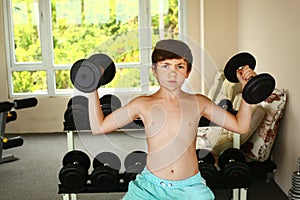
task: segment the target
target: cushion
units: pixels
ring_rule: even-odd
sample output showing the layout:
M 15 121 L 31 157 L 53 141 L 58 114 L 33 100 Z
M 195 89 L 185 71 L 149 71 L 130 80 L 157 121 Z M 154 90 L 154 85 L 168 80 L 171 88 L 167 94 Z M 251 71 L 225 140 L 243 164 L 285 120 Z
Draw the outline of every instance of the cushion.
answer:
M 271 96 L 261 103 L 261 105 L 266 111 L 266 115 L 254 133 L 248 141 L 241 147 L 245 153 L 247 158 L 248 162 L 254 161 L 265 162 L 269 157 L 274 143 L 278 132 L 278 128 L 286 106 L 286 101 L 287 95 L 285 90 L 275 89 Z
M 258 105 L 253 107 L 253 111 L 251 121 L 250 128 L 247 134 L 240 135 L 240 145 L 244 144 L 253 134 L 265 116 L 265 110 L 262 106 Z M 233 134 L 235 133 L 223 129 L 222 134 L 220 134 L 220 135 L 217 142 L 214 144 L 213 149 L 216 155 L 218 155 L 223 151 L 229 148 L 232 148 L 233 146 Z

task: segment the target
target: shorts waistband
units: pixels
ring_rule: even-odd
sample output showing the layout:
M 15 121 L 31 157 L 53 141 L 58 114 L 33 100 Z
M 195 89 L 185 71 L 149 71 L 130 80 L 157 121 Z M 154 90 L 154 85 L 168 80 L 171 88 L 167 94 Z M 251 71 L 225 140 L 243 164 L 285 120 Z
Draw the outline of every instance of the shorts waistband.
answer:
M 193 176 L 186 179 L 180 180 L 170 180 L 162 179 L 158 177 L 151 172 L 145 167 L 141 174 L 143 176 L 151 182 L 159 186 L 173 188 L 184 188 L 182 187 L 190 186 L 196 184 L 205 184 L 205 181 L 201 176 L 200 172 L 199 172 Z

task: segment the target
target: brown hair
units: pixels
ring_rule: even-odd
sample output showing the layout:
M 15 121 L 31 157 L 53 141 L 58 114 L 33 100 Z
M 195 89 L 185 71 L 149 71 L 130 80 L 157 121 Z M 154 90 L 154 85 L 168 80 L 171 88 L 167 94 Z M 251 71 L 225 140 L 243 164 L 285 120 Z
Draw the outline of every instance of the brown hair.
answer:
M 152 64 L 155 66 L 157 62 L 166 60 L 167 59 L 184 59 L 187 63 L 187 72 L 190 72 L 192 67 L 193 57 L 191 51 L 191 50 L 187 44 L 179 40 L 168 39 L 164 40 L 158 41 L 153 51 L 152 56 Z

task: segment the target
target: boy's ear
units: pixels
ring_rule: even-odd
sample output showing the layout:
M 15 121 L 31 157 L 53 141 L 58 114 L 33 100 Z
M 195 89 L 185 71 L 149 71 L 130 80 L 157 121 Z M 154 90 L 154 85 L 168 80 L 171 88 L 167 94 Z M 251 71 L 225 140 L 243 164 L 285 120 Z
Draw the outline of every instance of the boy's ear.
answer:
M 152 68 L 153 75 L 157 78 L 157 75 L 156 66 L 153 64 L 151 68 Z
M 185 77 L 186 78 L 188 78 L 191 72 L 191 70 L 188 72 L 187 73 Z

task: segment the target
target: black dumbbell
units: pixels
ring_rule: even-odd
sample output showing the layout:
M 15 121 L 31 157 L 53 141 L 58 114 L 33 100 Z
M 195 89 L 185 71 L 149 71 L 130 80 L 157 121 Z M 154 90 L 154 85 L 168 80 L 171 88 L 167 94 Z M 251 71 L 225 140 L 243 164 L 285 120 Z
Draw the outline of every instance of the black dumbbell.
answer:
M 223 185 L 227 188 L 246 188 L 250 186 L 251 178 L 251 170 L 247 164 L 245 163 L 245 159 L 246 159 L 244 154 L 240 149 L 234 148 L 231 148 L 224 150 L 220 155 L 218 159 L 218 166 L 221 168 L 223 176 L 222 181 L 223 179 Z
M 274 91 L 275 85 L 275 80 L 270 74 L 266 73 L 262 73 L 253 77 L 248 81 L 243 90 L 242 93 L 243 98 L 247 103 L 252 104 L 256 104 L 261 102 L 268 98 L 272 93 Z M 254 57 L 249 53 L 245 52 L 242 52 L 232 57 L 226 64 L 224 70 L 224 74 L 227 80 L 235 83 L 239 82 L 238 77 L 237 79 L 236 71 L 240 68 L 247 65 L 253 70 L 254 70 L 256 65 L 256 61 Z
M 139 174 L 142 172 L 146 165 L 147 153 L 143 151 L 137 150 L 128 154 L 125 158 L 124 164 L 125 168 L 125 171 L 123 179 L 126 186 L 127 185 L 128 185 L 131 180 L 135 180 L 137 174 Z
M 100 98 L 100 102 L 102 109 L 103 113 L 105 117 L 122 106 L 120 99 L 116 96 L 111 94 L 106 94 Z
M 70 72 L 71 81 L 75 88 L 76 88 L 81 91 L 86 93 L 95 91 L 102 85 L 104 85 L 112 81 L 115 75 L 116 71 L 115 65 L 112 59 L 108 56 L 104 54 L 96 54 L 89 57 L 91 58 L 85 59 L 81 59 L 75 62 L 72 66 Z
M 205 149 L 197 149 L 196 151 L 198 162 L 199 172 L 200 170 L 201 175 L 205 180 L 207 185 L 212 188 L 214 188 L 218 183 L 218 172 L 215 166 L 215 159 L 213 155 L 209 150 Z
M 115 154 L 111 152 L 103 152 L 101 153 L 100 153 L 94 158 L 93 163 L 93 167 L 94 169 L 90 177 L 91 177 L 91 182 L 92 186 L 96 188 L 99 191 L 109 192 L 116 191 L 118 190 L 120 180 L 119 177 L 119 171 L 121 167 L 121 162 L 118 156 Z
M 73 97 L 69 100 L 67 104 L 67 108 L 64 114 L 64 121 L 65 119 L 64 125 L 64 129 L 67 130 L 91 130 L 90 126 L 88 110 L 88 99 L 83 96 L 79 95 Z
M 81 151 L 77 150 L 72 150 L 74 151 L 69 151 L 64 157 L 62 162 L 64 167 L 60 170 L 59 175 L 59 179 L 63 187 L 66 189 L 76 193 L 77 192 L 84 188 L 88 180 L 89 176 L 88 177 L 88 172 L 90 165 L 90 160 L 88 156 L 88 155 Z

